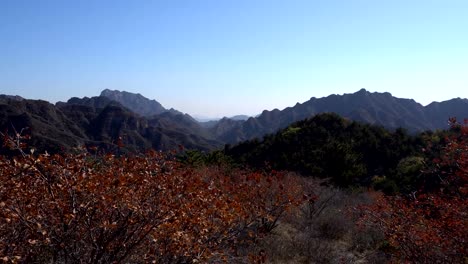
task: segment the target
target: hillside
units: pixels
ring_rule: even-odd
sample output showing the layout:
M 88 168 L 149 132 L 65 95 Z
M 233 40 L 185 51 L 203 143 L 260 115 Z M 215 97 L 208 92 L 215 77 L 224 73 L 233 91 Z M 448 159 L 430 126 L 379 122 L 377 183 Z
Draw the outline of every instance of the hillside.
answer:
M 160 103 L 155 100 L 150 100 L 140 94 L 136 94 L 122 91 L 106 89 L 101 92 L 100 97 L 104 97 L 110 100 L 118 102 L 132 111 L 143 116 L 150 116 L 160 114 L 167 111 Z
M 119 141 L 123 144 L 125 149 L 132 151 L 149 149 L 168 150 L 177 149 L 181 145 L 191 149 L 208 150 L 218 147 L 220 143 L 189 132 L 190 129 L 180 129 L 182 123 L 176 122 L 178 126 L 162 125 L 156 122 L 164 119 L 155 117 L 149 120 L 134 113 L 116 102 L 100 97 L 82 99 L 72 98 L 66 103 L 60 103 L 54 105 L 44 101 L 34 100 L 14 100 L 10 99 L 0 100 L 0 130 L 12 133 L 14 129 L 18 130 L 28 128 L 25 132 L 31 136 L 31 140 L 27 142 L 29 146 L 42 150 L 47 150 L 51 152 L 66 151 L 79 146 L 97 146 L 109 150 L 116 149 Z
M 379 126 L 371 125 L 345 119 L 336 114 L 320 114 L 311 118 L 297 122 L 273 134 L 266 135 L 261 141 L 256 139 L 240 143 L 231 147 L 226 147 L 224 153 L 241 164 L 248 164 L 259 169 L 266 166 L 276 170 L 297 171 L 304 175 L 326 178 L 330 178 L 336 184 L 340 186 L 347 186 L 355 184 L 370 185 L 375 176 L 384 176 L 396 181 L 397 168 L 402 160 L 420 157 L 425 141 L 419 136 L 411 136 L 406 131 L 401 129 L 391 132 Z
M 402 127 L 413 133 L 427 130 L 446 129 L 448 118 L 457 117 L 460 121 L 468 116 L 468 99 L 457 99 L 441 102 L 434 102 L 425 107 L 413 100 L 394 97 L 389 93 L 372 93 L 362 89 L 354 94 L 334 95 L 322 98 L 313 97 L 302 104 L 298 103 L 294 106 L 281 110 L 263 111 L 257 118 L 250 118 L 244 122 L 227 122 L 223 119 L 211 129 L 220 141 L 234 143 L 255 138 L 260 138 L 266 134 L 275 132 L 293 123 L 320 113 L 336 113 L 343 117 L 353 120 L 382 126 L 392 130 Z

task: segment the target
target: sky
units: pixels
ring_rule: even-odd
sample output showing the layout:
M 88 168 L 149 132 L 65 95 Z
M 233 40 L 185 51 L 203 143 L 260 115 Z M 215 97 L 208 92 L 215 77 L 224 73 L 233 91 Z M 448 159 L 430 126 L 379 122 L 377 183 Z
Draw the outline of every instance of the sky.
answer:
M 158 101 L 167 108 L 173 108 L 199 117 L 219 117 L 240 114 L 255 115 L 265 109 L 284 108 L 309 99 L 334 94 L 352 93 L 364 88 L 369 91 L 389 92 L 398 97 L 414 99 L 424 105 L 457 97 L 468 98 L 468 0 L 462 0 L 200 0 L 137 0 L 133 1 L 123 0 L 0 0 L 0 94 L 20 95 L 26 98 L 47 100 L 52 102 L 65 101 L 72 97 L 97 96 L 104 88 L 138 93 Z

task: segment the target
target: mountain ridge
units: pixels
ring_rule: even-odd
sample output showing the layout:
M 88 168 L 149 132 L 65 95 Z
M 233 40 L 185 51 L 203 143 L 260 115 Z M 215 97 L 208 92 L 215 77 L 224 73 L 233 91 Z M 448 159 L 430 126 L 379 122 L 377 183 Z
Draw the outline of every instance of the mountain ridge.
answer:
M 383 93 L 374 92 L 372 93 L 364 89 L 361 89 L 355 93 L 339 95 L 335 94 L 320 98 L 313 97 L 309 100 L 291 107 L 287 107 L 282 110 L 274 109 L 270 111 L 265 110 L 258 116 L 241 123 L 231 123 L 221 122 L 216 126 L 224 126 L 223 133 L 216 134 L 219 140 L 231 143 L 247 140 L 271 133 L 283 128 L 294 122 L 322 113 L 332 112 L 353 120 L 383 126 L 388 129 L 405 128 L 414 133 L 426 130 L 446 129 L 447 120 L 451 117 L 456 117 L 460 120 L 468 116 L 468 99 L 453 99 L 446 101 L 432 103 L 428 106 L 424 106 L 413 99 L 398 98 L 387 92 Z M 453 100 L 457 102 L 456 111 L 452 110 Z M 214 130 L 221 130 L 215 126 Z
M 153 148 L 165 150 L 176 148 L 180 145 L 185 147 L 206 150 L 219 148 L 224 144 L 232 144 L 273 133 L 295 122 L 306 119 L 321 113 L 335 113 L 347 119 L 380 126 L 392 130 L 402 127 L 414 133 L 427 130 L 446 129 L 448 118 L 455 117 L 462 120 L 468 116 L 468 99 L 455 98 L 447 101 L 437 102 L 424 106 L 412 99 L 398 98 L 387 92 L 383 93 L 371 92 L 361 89 L 355 93 L 339 95 L 335 94 L 320 98 L 312 97 L 307 101 L 282 109 L 265 110 L 259 115 L 254 117 L 240 116 L 236 118 L 223 118 L 217 121 L 199 122 L 189 115 L 174 109 L 166 109 L 159 102 L 147 98 L 142 95 L 123 91 L 104 89 L 100 96 L 78 98 L 73 96 L 66 102 L 58 102 L 54 105 L 42 100 L 30 100 L 17 96 L 0 95 L 0 130 L 10 129 L 14 123 L 17 129 L 23 126 L 32 127 L 35 137 L 45 142 L 34 142 L 41 146 L 51 145 L 56 149 L 82 144 L 115 145 L 116 140 L 123 135 L 130 149 L 142 149 Z

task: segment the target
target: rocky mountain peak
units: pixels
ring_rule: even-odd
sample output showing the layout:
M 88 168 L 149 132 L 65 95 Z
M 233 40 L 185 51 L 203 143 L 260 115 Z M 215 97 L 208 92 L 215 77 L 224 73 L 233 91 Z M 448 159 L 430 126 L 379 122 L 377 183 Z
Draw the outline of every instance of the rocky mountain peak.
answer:
M 138 93 L 132 93 L 124 91 L 106 89 L 101 92 L 101 96 L 120 103 L 124 106 L 136 113 L 142 116 L 151 116 L 160 114 L 167 111 L 160 103 L 155 100 L 152 100 L 145 97 Z

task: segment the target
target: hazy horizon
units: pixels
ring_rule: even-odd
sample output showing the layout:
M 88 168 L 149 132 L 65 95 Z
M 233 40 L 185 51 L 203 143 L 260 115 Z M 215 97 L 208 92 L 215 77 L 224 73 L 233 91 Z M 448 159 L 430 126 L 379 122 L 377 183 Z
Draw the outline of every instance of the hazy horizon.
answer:
M 468 1 L 457 0 L 439 1 L 406 1 L 400 0 L 389 2 L 364 0 L 348 1 L 308 1 L 304 0 L 280 1 L 173 1 L 71 1 L 48 0 L 38 1 L 4 0 L 0 5 L 0 94 L 19 95 L 26 98 L 47 100 L 52 102 L 65 101 L 71 97 L 97 96 L 104 88 L 132 92 L 159 101 L 165 108 L 172 108 L 200 117 L 216 118 L 241 114 L 255 115 L 264 110 L 280 109 L 307 101 L 312 97 L 323 97 L 332 94 L 353 93 L 363 88 L 371 92 L 389 92 L 396 97 L 413 99 L 424 105 L 457 97 L 468 98 L 468 36 L 465 31 L 468 26 Z

